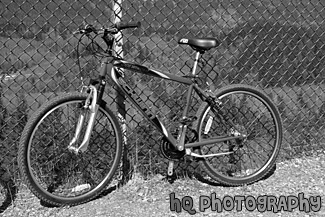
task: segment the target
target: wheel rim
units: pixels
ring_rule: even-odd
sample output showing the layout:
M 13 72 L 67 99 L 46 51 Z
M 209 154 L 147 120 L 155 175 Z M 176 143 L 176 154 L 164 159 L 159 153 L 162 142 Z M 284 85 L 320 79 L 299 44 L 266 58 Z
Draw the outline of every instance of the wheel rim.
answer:
M 84 153 L 76 155 L 68 151 L 67 147 L 73 136 L 75 131 L 74 126 L 78 116 L 76 111 L 70 111 L 68 107 L 55 113 L 57 109 L 76 103 L 82 102 L 82 100 L 76 100 L 59 104 L 53 108 L 42 117 L 33 130 L 30 138 L 27 153 L 27 167 L 29 175 L 38 190 L 44 194 L 59 201 L 64 201 L 84 199 L 86 197 L 90 197 L 98 191 L 98 188 L 103 188 L 105 184 L 114 172 L 113 166 L 116 165 L 118 149 L 117 145 L 119 138 L 115 133 L 117 130 L 109 114 L 103 109 L 99 107 L 95 125 L 93 130 L 88 148 Z M 80 134 L 79 145 L 83 137 L 83 133 Z M 114 144 L 113 147 L 107 146 L 103 146 L 106 144 Z M 104 116 L 108 120 L 101 120 Z M 39 135 L 36 133 L 41 129 Z M 73 119 L 69 116 L 73 114 Z M 57 118 L 59 114 L 61 118 Z
M 237 115 L 242 117 L 241 121 L 234 120 L 238 128 L 244 128 L 248 135 L 248 138 L 243 142 L 243 148 L 239 149 L 234 154 L 211 158 L 206 158 L 204 162 L 211 173 L 212 173 L 222 179 L 229 181 L 231 180 L 236 181 L 252 179 L 264 171 L 269 165 L 277 153 L 275 150 L 279 139 L 279 128 L 276 123 L 276 116 L 267 102 L 257 94 L 245 91 L 233 91 L 223 94 L 218 98 L 223 104 L 221 109 L 233 118 Z M 214 124 L 218 118 L 214 115 L 209 106 L 203 113 L 199 129 L 199 140 L 204 139 L 206 131 L 212 132 L 217 129 L 217 124 Z M 210 146 L 205 146 L 200 149 L 201 154 L 209 154 L 231 149 L 235 142 L 214 144 Z M 248 159 L 252 153 L 258 156 L 255 162 L 260 161 L 258 165 L 254 167 L 252 161 L 250 166 L 244 162 L 244 159 Z M 273 144 L 269 147 L 268 156 L 263 156 L 266 147 L 265 145 L 261 146 L 260 143 L 266 141 Z M 256 116 L 259 109 L 263 104 L 265 110 L 260 117 Z M 225 133 L 226 126 L 224 124 L 223 129 L 218 128 L 220 132 L 216 133 L 220 135 Z M 273 133 L 273 135 L 268 137 L 262 134 L 263 130 L 265 132 L 269 131 Z M 210 127 L 207 120 L 212 117 L 214 123 Z M 243 94 L 248 96 L 240 98 L 233 95 Z M 230 108 L 237 104 L 236 109 Z M 250 96 L 257 100 L 250 100 Z M 242 118 L 247 114 L 247 118 Z M 260 147 L 260 151 L 255 149 Z M 228 97 L 231 99 L 226 101 Z M 255 132 L 251 131 L 255 128 Z M 255 109 L 250 109 L 249 106 Z M 253 143 L 255 139 L 255 145 Z M 256 102 L 258 99 L 259 103 Z M 215 171 L 217 168 L 218 172 Z M 258 124 L 260 128 L 257 127 Z

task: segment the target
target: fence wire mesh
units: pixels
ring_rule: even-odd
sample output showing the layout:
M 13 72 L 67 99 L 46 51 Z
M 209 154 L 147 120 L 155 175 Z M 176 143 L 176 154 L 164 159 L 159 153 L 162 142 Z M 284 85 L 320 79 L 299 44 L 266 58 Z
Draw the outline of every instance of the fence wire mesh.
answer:
M 87 41 L 83 41 L 84 49 L 80 61 L 83 70 L 78 69 L 76 47 L 79 38 L 70 33 L 87 23 L 98 27 L 110 25 L 116 15 L 125 21 L 140 21 L 142 25 L 141 29 L 124 31 L 122 47 L 124 58 L 160 70 L 180 75 L 186 75 L 190 72 L 195 55 L 191 48 L 176 44 L 179 37 L 216 37 L 222 42 L 220 46 L 204 55 L 204 59 L 200 63 L 200 76 L 212 90 L 231 83 L 246 83 L 257 87 L 266 92 L 278 107 L 282 117 L 284 128 L 283 148 L 279 160 L 324 149 L 325 89 L 324 55 L 325 3 L 319 0 L 290 0 L 286 1 L 270 0 L 266 1 L 236 0 L 160 0 L 132 1 L 73 0 L 65 1 L 60 0 L 24 1 L 2 0 L 0 4 L 0 97 L 0 127 L 1 179 L 5 181 L 11 178 L 19 179 L 16 160 L 19 137 L 28 118 L 35 110 L 47 100 L 63 92 L 79 90 L 81 83 L 81 77 L 88 78 L 95 76 L 99 65 L 99 60 L 91 56 L 87 49 Z M 159 173 L 166 174 L 167 162 L 159 153 L 161 137 L 127 100 L 125 106 L 126 115 L 127 157 L 124 161 L 131 170 L 145 175 Z M 148 104 L 171 128 L 176 128 L 184 103 L 185 87 L 178 84 L 142 75 L 125 72 L 125 77 Z M 197 169 L 195 163 L 187 158 L 177 163 L 177 171 L 181 173 Z M 116 90 L 111 85 L 105 98 L 113 109 L 118 110 Z M 192 111 L 194 115 L 198 105 L 194 103 Z M 113 8 L 117 3 L 120 7 Z

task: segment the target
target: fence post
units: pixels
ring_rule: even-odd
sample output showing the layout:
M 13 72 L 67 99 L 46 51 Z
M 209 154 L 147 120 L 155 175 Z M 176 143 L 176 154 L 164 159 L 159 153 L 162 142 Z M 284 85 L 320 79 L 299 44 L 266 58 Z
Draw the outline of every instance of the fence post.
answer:
M 126 134 L 126 119 L 125 100 L 125 96 L 123 92 L 119 90 L 118 86 L 116 90 L 117 92 L 117 109 L 119 118 L 122 124 L 122 126 L 123 142 L 125 147 L 123 155 L 122 166 L 122 183 L 123 183 L 127 182 L 130 176 L 130 165 L 128 157 L 127 139 Z M 122 17 L 122 0 L 114 0 L 113 10 L 114 12 L 114 17 L 113 22 L 116 23 L 121 21 Z M 121 32 L 119 32 L 119 33 L 115 35 L 116 42 L 118 43 L 118 46 L 116 46 L 116 52 L 122 59 L 123 57 L 123 47 L 122 49 L 123 41 L 123 36 Z M 122 70 L 122 74 L 124 77 L 124 74 Z

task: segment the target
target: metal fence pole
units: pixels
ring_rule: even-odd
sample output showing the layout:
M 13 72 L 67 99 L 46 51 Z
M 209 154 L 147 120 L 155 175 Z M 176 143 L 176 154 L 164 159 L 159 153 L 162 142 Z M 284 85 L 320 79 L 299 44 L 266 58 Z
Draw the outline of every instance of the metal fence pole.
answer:
M 127 141 L 126 130 L 126 117 L 125 100 L 125 96 L 123 92 L 119 90 L 118 86 L 116 90 L 117 92 L 117 109 L 119 118 L 122 124 L 123 138 L 123 142 L 126 147 Z M 114 18 L 113 22 L 116 23 L 120 22 L 122 18 L 122 0 L 114 0 L 113 10 L 114 12 Z M 129 165 L 128 154 L 128 150 L 129 149 L 125 148 L 123 155 L 123 163 L 122 167 L 123 173 L 123 182 L 127 181 L 128 174 L 130 174 L 129 171 Z M 115 36 L 117 44 L 116 48 L 116 52 L 122 59 L 123 57 L 123 47 L 122 49 L 123 41 L 123 36 L 121 32 L 115 35 Z M 122 74 L 124 77 L 124 74 L 122 70 Z

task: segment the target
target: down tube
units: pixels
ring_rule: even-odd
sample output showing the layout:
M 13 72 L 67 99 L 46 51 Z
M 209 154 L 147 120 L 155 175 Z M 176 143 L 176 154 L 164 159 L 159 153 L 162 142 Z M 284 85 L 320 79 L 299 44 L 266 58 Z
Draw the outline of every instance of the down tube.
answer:
M 113 80 L 120 88 L 124 93 L 144 116 L 146 118 L 152 123 L 153 123 L 156 128 L 166 137 L 166 139 L 174 145 L 176 145 L 176 140 L 165 127 L 162 122 L 158 119 L 156 115 L 152 113 L 150 109 L 149 109 L 141 98 L 125 81 L 122 76 L 118 73 L 116 73 L 116 71 L 113 66 L 111 72 L 111 77 Z

